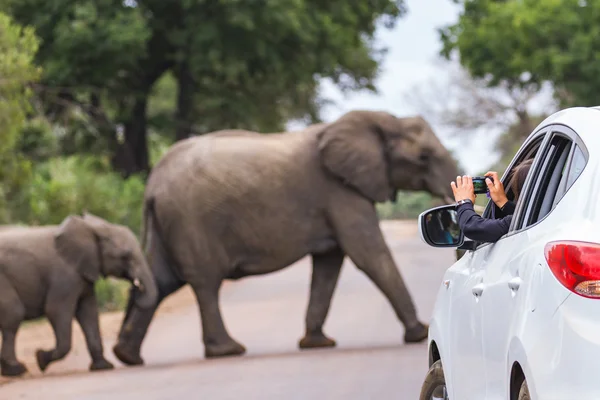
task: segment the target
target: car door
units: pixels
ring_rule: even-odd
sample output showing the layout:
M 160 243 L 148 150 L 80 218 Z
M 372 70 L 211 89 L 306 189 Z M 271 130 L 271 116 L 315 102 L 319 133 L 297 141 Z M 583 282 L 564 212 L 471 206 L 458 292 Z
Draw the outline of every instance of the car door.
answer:
M 452 277 L 450 284 L 454 286 L 450 312 L 452 317 L 450 322 L 452 346 L 451 363 L 450 367 L 452 383 L 451 397 L 462 399 L 487 399 L 487 380 L 485 364 L 487 361 L 484 356 L 483 331 L 485 313 L 482 300 L 488 297 L 484 281 L 491 245 L 472 242 L 476 248 L 467 252 L 453 268 L 459 267 Z M 528 142 L 524 150 L 520 152 L 521 157 L 530 156 L 541 147 L 545 137 L 545 130 Z M 484 217 L 490 217 L 494 206 L 490 200 L 484 213 Z M 494 211 L 500 213 L 497 207 Z
M 485 362 L 487 385 L 487 399 L 507 399 L 509 368 L 507 357 L 511 339 L 519 328 L 520 315 L 525 311 L 526 291 L 536 271 L 537 256 L 543 256 L 543 247 L 539 249 L 539 243 L 532 239 L 538 230 L 549 229 L 542 223 L 538 224 L 551 210 L 560 194 L 566 180 L 566 170 L 575 147 L 571 138 L 559 127 L 549 127 L 547 140 L 536 155 L 534 164 L 529 174 L 508 234 L 497 242 L 479 250 L 484 254 L 485 271 L 483 275 L 481 304 L 482 315 L 483 355 Z M 517 155 L 516 162 L 521 161 Z
M 484 364 L 481 356 L 483 347 L 482 336 L 482 314 L 479 302 L 479 290 L 483 276 L 483 265 L 481 261 L 481 255 L 476 251 L 470 251 L 448 270 L 447 279 L 444 283 L 451 292 L 449 328 L 450 345 L 448 351 L 449 357 L 446 363 L 450 364 L 447 369 L 452 382 L 450 396 L 457 399 L 485 399 L 486 382 Z

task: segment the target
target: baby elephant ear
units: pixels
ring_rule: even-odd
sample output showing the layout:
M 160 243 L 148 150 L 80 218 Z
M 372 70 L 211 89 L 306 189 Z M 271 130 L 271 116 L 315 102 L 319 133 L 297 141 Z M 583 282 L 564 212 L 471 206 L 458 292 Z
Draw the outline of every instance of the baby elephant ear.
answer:
M 81 217 L 75 216 L 70 216 L 61 223 L 54 237 L 55 246 L 59 255 L 70 265 L 78 271 L 85 280 L 92 283 L 99 279 L 100 275 L 100 264 L 97 239 L 94 232 L 88 224 Z

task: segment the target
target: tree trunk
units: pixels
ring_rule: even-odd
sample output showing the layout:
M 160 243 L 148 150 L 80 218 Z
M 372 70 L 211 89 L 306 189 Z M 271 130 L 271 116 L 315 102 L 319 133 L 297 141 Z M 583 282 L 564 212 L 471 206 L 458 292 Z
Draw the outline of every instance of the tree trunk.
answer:
M 134 167 L 131 173 L 145 172 L 148 173 L 150 169 L 149 164 L 149 158 L 147 140 L 147 126 L 146 115 L 148 99 L 148 92 L 142 97 L 138 98 L 135 103 L 130 120 L 125 125 L 125 145 L 129 150 L 134 162 Z
M 190 136 L 192 132 L 192 115 L 193 107 L 194 81 L 187 59 L 179 64 L 176 70 L 176 74 L 178 86 L 177 108 L 175 122 L 176 120 L 176 127 L 175 138 L 177 142 Z
M 124 140 L 119 146 L 113 159 L 113 166 L 126 178 L 133 174 L 140 173 L 149 173 L 150 169 L 147 140 L 147 126 L 146 115 L 149 91 L 140 95 L 136 100 L 129 118 L 124 125 Z
M 526 110 L 517 110 L 517 114 L 519 121 L 519 128 L 518 126 L 519 134 L 519 139 L 524 139 L 530 134 L 534 127 L 531 120 L 530 116 Z

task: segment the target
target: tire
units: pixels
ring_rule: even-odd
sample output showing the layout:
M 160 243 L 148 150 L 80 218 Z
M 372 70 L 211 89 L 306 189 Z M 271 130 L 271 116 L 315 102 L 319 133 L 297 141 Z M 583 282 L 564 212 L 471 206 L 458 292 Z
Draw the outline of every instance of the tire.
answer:
M 523 383 L 522 383 L 519 391 L 518 400 L 531 400 L 531 399 L 526 381 L 524 379 Z
M 433 399 L 447 400 L 446 388 L 446 384 L 442 366 L 441 360 L 437 360 L 430 368 L 424 380 L 419 399 L 422 400 L 435 400 Z

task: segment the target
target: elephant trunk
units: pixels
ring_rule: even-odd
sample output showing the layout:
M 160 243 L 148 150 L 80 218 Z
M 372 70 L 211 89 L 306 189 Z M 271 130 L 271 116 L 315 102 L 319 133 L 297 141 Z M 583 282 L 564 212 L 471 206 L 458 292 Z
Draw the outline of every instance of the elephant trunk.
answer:
M 459 170 L 455 160 L 451 156 L 449 152 L 446 152 L 448 156 L 435 163 L 430 170 L 428 178 L 426 181 L 426 190 L 447 204 L 454 204 L 454 195 L 450 185 L 459 173 Z

